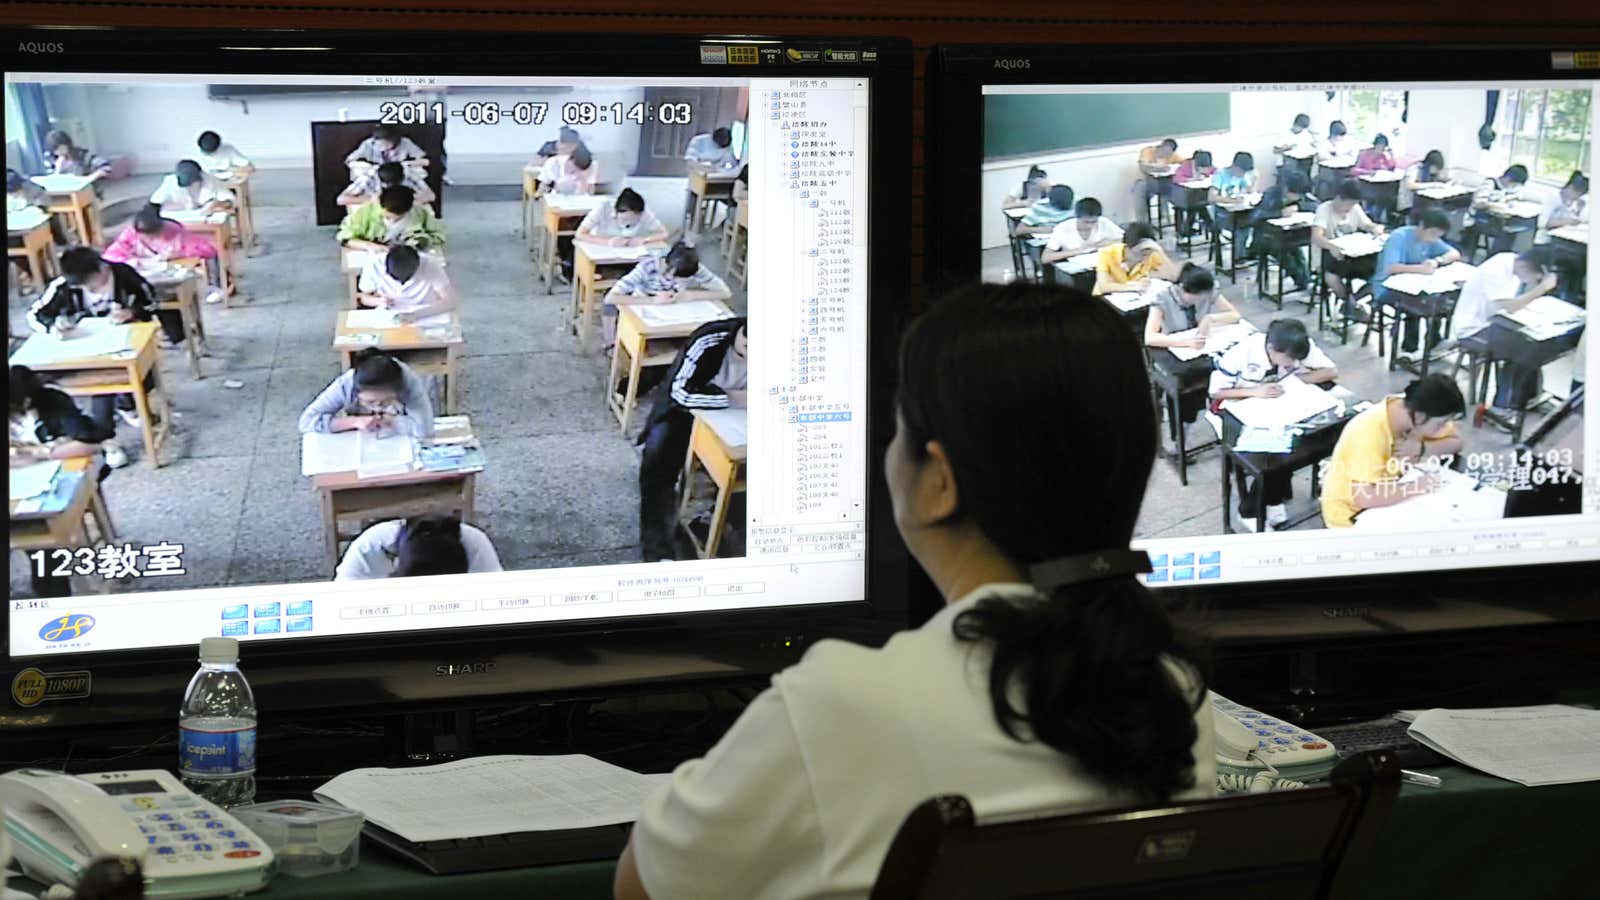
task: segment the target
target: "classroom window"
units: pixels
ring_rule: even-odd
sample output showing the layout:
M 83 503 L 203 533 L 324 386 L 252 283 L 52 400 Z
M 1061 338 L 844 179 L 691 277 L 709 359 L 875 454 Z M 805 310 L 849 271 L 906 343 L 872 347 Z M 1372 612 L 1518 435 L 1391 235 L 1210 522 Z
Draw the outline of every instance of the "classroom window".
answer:
M 1592 107 L 1590 90 L 1524 90 L 1503 92 L 1499 131 L 1509 142 L 1509 162 L 1527 165 L 1535 180 L 1557 184 L 1564 183 L 1574 170 L 1589 171 L 1591 163 L 1587 137 Z
M 1345 122 L 1352 136 L 1364 145 L 1380 132 L 1391 137 L 1391 144 L 1402 131 L 1405 102 L 1403 91 L 1343 91 L 1340 106 L 1340 116 Z

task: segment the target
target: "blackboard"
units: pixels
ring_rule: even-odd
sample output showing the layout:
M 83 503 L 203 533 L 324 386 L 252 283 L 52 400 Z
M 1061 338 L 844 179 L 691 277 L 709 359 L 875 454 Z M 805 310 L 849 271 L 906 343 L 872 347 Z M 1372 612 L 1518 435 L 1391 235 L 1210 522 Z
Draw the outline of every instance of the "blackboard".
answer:
M 1136 96 L 1109 93 L 1060 95 L 1032 94 L 991 95 L 984 98 L 984 158 L 1038 155 L 1056 151 L 1180 137 L 1180 151 L 1184 150 L 1182 135 L 1229 130 L 1230 126 L 1230 102 L 1228 93 L 1145 94 Z

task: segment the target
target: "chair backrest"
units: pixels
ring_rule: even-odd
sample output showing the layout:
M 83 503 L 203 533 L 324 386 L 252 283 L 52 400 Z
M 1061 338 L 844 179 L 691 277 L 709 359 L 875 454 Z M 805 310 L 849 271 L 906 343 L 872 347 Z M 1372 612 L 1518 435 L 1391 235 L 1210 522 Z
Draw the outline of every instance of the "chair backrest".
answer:
M 1392 752 L 1376 751 L 1349 758 L 1335 769 L 1327 786 L 1121 810 L 1087 813 L 977 826 L 968 800 L 955 794 L 935 797 L 916 808 L 902 825 L 885 858 L 870 900 L 1021 900 L 1025 898 L 1093 898 L 1097 900 L 1235 900 L 1241 896 L 1333 900 L 1358 897 L 1375 837 L 1399 790 L 1399 765 Z

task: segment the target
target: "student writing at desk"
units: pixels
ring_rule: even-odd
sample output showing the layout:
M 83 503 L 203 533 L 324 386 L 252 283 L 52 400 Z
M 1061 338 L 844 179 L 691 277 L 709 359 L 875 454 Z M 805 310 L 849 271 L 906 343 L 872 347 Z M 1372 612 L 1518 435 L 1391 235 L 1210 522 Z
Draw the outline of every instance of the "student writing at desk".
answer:
M 7 168 L 7 212 L 16 212 L 30 206 L 35 206 L 44 209 L 48 206 L 49 197 L 45 191 L 15 169 Z
M 1136 213 L 1138 221 L 1149 221 L 1149 197 L 1156 196 L 1159 208 L 1165 208 L 1166 203 L 1165 186 L 1169 181 L 1157 177 L 1171 173 L 1185 160 L 1178 152 L 1178 142 L 1172 138 L 1167 138 L 1157 144 L 1144 147 L 1138 157 L 1139 178 L 1135 185 Z
M 587 214 L 579 225 L 574 236 L 575 240 L 596 242 L 613 246 L 634 246 L 664 241 L 668 234 L 667 229 L 647 208 L 643 196 L 630 188 L 624 188 L 613 203 L 598 206 Z
M 1410 217 L 1413 225 L 1420 212 L 1416 207 L 1416 192 L 1427 187 L 1449 183 L 1450 179 L 1446 167 L 1445 159 L 1441 151 L 1435 149 L 1427 152 L 1424 157 L 1410 168 L 1402 180 L 1398 196 L 1400 209 L 1411 213 Z
M 1298 249 L 1284 244 L 1265 228 L 1268 221 L 1301 211 L 1302 204 L 1316 201 L 1310 194 L 1311 186 L 1309 176 L 1297 169 L 1285 169 L 1253 209 L 1238 239 L 1247 243 L 1249 255 L 1259 258 L 1271 258 L 1277 262 L 1283 272 L 1299 290 L 1309 290 L 1310 280 L 1305 261 Z
M 1102 205 L 1096 198 L 1086 197 L 1075 203 L 1075 216 L 1056 225 L 1052 231 L 1040 260 L 1046 264 L 1090 252 L 1094 252 L 1123 240 L 1124 234 L 1123 230 L 1102 213 Z
M 1257 179 L 1253 154 L 1242 151 L 1235 153 L 1230 165 L 1213 173 L 1208 199 L 1212 205 L 1210 212 L 1220 231 L 1221 223 L 1228 221 L 1219 205 L 1227 200 L 1241 197 L 1254 191 Z M 1240 245 L 1248 246 L 1243 235 L 1239 240 Z
M 738 160 L 732 148 L 732 131 L 726 127 L 718 127 L 711 132 L 698 134 L 691 138 L 686 148 L 684 159 L 689 164 L 729 170 L 737 164 Z
M 173 173 L 166 176 L 148 200 L 164 213 L 196 211 L 208 214 L 231 211 L 235 203 L 235 195 L 216 179 L 204 171 L 198 162 L 185 159 L 176 165 Z
M 1315 134 L 1310 130 L 1311 122 L 1309 115 L 1301 113 L 1294 116 L 1289 130 L 1272 146 L 1275 152 L 1296 158 L 1307 158 L 1315 152 L 1316 144 Z
M 1319 164 L 1338 167 L 1353 165 L 1357 155 L 1353 142 L 1349 137 L 1347 127 L 1342 120 L 1334 120 L 1330 122 L 1328 135 L 1319 150 L 1318 159 Z
M 217 248 L 203 236 L 189 233 L 181 223 L 163 217 L 157 204 L 146 204 L 102 255 L 108 261 L 126 263 L 136 266 L 163 264 L 171 260 L 192 258 L 202 260 L 211 289 L 205 298 L 206 303 L 222 302 L 221 274 Z
M 1386 305 L 1392 303 L 1393 292 L 1384 285 L 1385 280 L 1394 274 L 1412 273 L 1431 274 L 1440 267 L 1461 260 L 1461 253 L 1443 240 L 1450 227 L 1450 218 L 1443 209 L 1431 208 L 1423 212 L 1418 224 L 1401 227 L 1388 237 L 1379 255 L 1373 280 L 1375 302 Z M 1417 353 L 1419 332 L 1417 317 L 1407 315 L 1403 321 L 1402 354 Z M 1438 329 L 1438 320 L 1430 320 L 1429 329 Z
M 334 581 L 344 581 L 503 571 L 493 543 L 483 531 L 452 516 L 430 515 L 381 522 L 368 528 L 353 541 L 337 567 Z
M 1070 186 L 1058 184 L 1049 188 L 1044 198 L 1032 204 L 1024 216 L 1014 229 L 1014 233 L 1020 235 L 1047 234 L 1074 214 L 1074 192 Z
M 1209 386 L 1212 408 L 1218 409 L 1222 401 L 1251 398 L 1270 398 L 1282 396 L 1284 388 L 1278 383 L 1292 376 L 1308 384 L 1332 383 L 1338 376 L 1337 367 L 1309 336 L 1303 323 L 1294 319 L 1273 320 L 1266 332 L 1252 333 L 1218 358 Z M 1265 477 L 1262 492 L 1267 527 L 1274 528 L 1288 521 L 1286 503 L 1292 496 L 1292 472 L 1275 472 Z M 1255 507 L 1252 487 L 1243 476 L 1238 485 L 1241 501 L 1235 511 L 1239 520 L 1258 518 L 1263 512 Z
M 558 156 L 547 162 L 541 171 L 540 179 L 544 191 L 561 194 L 573 194 L 586 195 L 594 193 L 600 174 L 600 169 L 586 145 L 579 143 L 570 154 Z
M 1349 528 L 1362 510 L 1393 505 L 1437 488 L 1439 482 L 1435 475 L 1422 471 L 1419 477 L 1402 482 L 1402 476 L 1421 462 L 1459 455 L 1464 443 L 1455 424 L 1464 416 L 1465 404 L 1459 388 L 1450 377 L 1435 373 L 1411 382 L 1402 395 L 1391 395 L 1352 418 L 1339 437 L 1323 478 L 1321 504 L 1324 522 L 1330 528 Z
M 701 263 L 698 253 L 694 248 L 680 242 L 671 247 L 664 257 L 651 256 L 639 262 L 608 291 L 602 309 L 605 339 L 604 345 L 608 351 L 615 342 L 617 302 L 640 303 L 668 303 L 699 300 L 728 300 L 733 295 L 725 281 Z
M 1514 313 L 1526 307 L 1536 299 L 1553 293 L 1558 285 L 1553 267 L 1541 247 L 1522 254 L 1502 253 L 1491 257 L 1478 267 L 1463 285 L 1452 318 L 1452 335 L 1458 342 L 1488 327 L 1492 317 L 1501 313 Z M 1540 387 L 1540 370 L 1526 368 L 1510 361 L 1502 361 L 1498 365 L 1496 376 L 1497 389 L 1493 403 L 1502 418 L 1507 418 L 1536 398 Z
M 655 392 L 650 414 L 639 437 L 642 453 L 639 473 L 641 560 L 651 562 L 676 559 L 673 536 L 677 515 L 676 486 L 683 467 L 693 427 L 692 409 L 739 409 L 748 407 L 748 341 L 745 318 L 739 317 L 708 322 L 692 333 Z M 729 522 L 742 523 L 742 510 L 730 511 Z
M 1549 231 L 1560 228 L 1588 224 L 1591 218 L 1588 201 L 1589 179 L 1584 173 L 1575 171 L 1555 196 L 1548 201 L 1540 215 L 1538 232 L 1535 242 L 1539 244 L 1549 243 Z
M 1335 243 L 1337 239 L 1353 234 L 1364 232 L 1377 236 L 1382 234 L 1383 227 L 1372 221 L 1360 203 L 1361 191 L 1359 183 L 1352 179 L 1346 179 L 1337 186 L 1335 197 L 1318 205 L 1312 226 L 1311 241 L 1312 247 L 1323 254 L 1323 276 L 1325 285 L 1341 303 L 1346 318 L 1353 318 L 1356 312 L 1353 302 L 1350 282 L 1351 272 L 1346 256 Z
M 111 173 L 112 165 L 109 160 L 93 154 L 88 150 L 75 144 L 70 134 L 63 130 L 53 130 L 46 135 L 45 144 L 50 157 L 49 161 L 51 174 L 84 176 L 92 183 L 97 182 Z
M 1500 176 L 1486 179 L 1474 191 L 1471 207 L 1473 211 L 1473 228 L 1478 231 L 1487 230 L 1494 234 L 1488 251 L 1491 255 L 1510 251 L 1513 247 L 1517 236 L 1528 229 L 1511 227 L 1488 209 L 1492 205 L 1517 201 L 1526 187 L 1529 177 L 1528 169 L 1523 164 L 1511 164 Z M 1468 241 L 1468 247 L 1472 246 L 1475 241 Z
M 1139 222 L 1128 225 L 1120 242 L 1112 244 L 1100 250 L 1096 260 L 1096 279 L 1094 294 L 1101 294 L 1129 291 L 1142 292 L 1149 287 L 1149 281 L 1152 277 L 1170 281 L 1176 278 L 1179 268 L 1167 256 L 1157 241 L 1154 228 L 1147 223 Z
M 206 172 L 218 177 L 235 176 L 246 176 L 256 171 L 253 162 L 230 143 L 225 143 L 217 132 L 208 130 L 201 133 L 196 140 L 200 153 L 194 158 Z
M 399 129 L 392 125 L 378 124 L 370 136 L 362 141 L 345 159 L 347 165 L 359 162 L 364 162 L 377 165 L 388 162 L 427 161 L 427 154 Z
M 400 185 L 383 189 L 376 203 L 367 203 L 349 210 L 339 229 L 337 239 L 343 245 L 373 250 L 383 250 L 392 244 L 405 244 L 423 252 L 442 252 L 446 241 L 442 225 L 428 207 L 416 204 L 414 194 L 410 188 Z
M 126 455 L 114 441 L 112 430 L 85 416 L 67 394 L 43 384 L 35 373 L 26 366 L 12 365 L 10 369 L 8 393 L 9 431 L 8 437 L 10 466 L 16 468 L 46 461 L 93 457 L 104 451 L 106 465 L 95 474 L 102 481 L 112 468 L 127 465 Z M 33 591 L 37 597 L 62 597 L 72 595 L 69 577 L 42 573 L 35 566 L 29 566 Z
M 1389 138 L 1385 134 L 1379 133 L 1374 137 L 1371 145 L 1361 150 L 1357 155 L 1355 164 L 1351 171 L 1352 176 L 1357 177 L 1383 171 L 1393 171 L 1397 166 L 1395 158 L 1390 148 Z
M 59 267 L 62 274 L 50 283 L 29 310 L 28 321 L 34 331 L 68 336 L 74 333 L 83 318 L 104 317 L 118 323 L 159 319 L 164 342 L 171 347 L 180 344 L 185 338 L 181 316 L 177 310 L 157 310 L 151 285 L 126 263 L 107 262 L 91 247 L 71 247 L 60 255 Z M 129 394 L 94 396 L 90 409 L 97 424 L 104 429 L 115 428 L 114 413 L 132 428 L 141 424 L 134 400 Z
M 357 301 L 361 307 L 389 309 L 395 313 L 397 321 L 406 324 L 452 310 L 456 303 L 455 294 L 443 266 L 434 258 L 424 256 L 410 246 L 396 245 L 390 247 L 382 259 L 370 258 L 359 275 Z
M 433 414 L 427 381 L 405 364 L 380 351 L 368 348 L 354 354 L 352 367 L 331 382 L 301 413 L 298 424 L 300 432 L 334 433 L 361 430 L 382 433 L 393 432 L 418 437 L 430 437 L 433 431 Z
M 351 182 L 336 198 L 337 205 L 351 207 L 377 201 L 383 189 L 393 186 L 404 186 L 412 190 L 414 203 L 424 205 L 432 204 L 436 196 L 419 171 L 409 170 L 401 163 L 389 162 L 370 168 L 364 167 L 360 172 L 354 175 Z
M 1216 172 L 1211 152 L 1204 150 L 1197 150 L 1189 159 L 1180 164 L 1172 179 L 1172 184 L 1179 185 L 1211 178 Z M 1174 211 L 1174 221 L 1179 234 L 1194 234 L 1200 232 L 1201 222 L 1212 227 L 1212 221 L 1208 210 L 1204 208 L 1193 209 L 1194 221 L 1188 220 L 1188 214 L 1192 211 L 1179 209 Z
M 1029 206 L 1043 198 L 1051 187 L 1046 171 L 1041 166 L 1033 165 L 1029 170 L 1017 193 L 1006 197 L 1001 204 L 1003 209 L 1017 208 Z
M 1157 292 L 1153 298 L 1144 329 L 1144 345 L 1153 348 L 1173 348 L 1204 349 L 1211 330 L 1238 322 L 1241 318 L 1236 308 L 1217 292 L 1214 275 L 1208 270 L 1192 263 L 1185 263 L 1176 282 Z M 1190 391 L 1179 395 L 1179 413 L 1184 422 L 1193 422 L 1206 403 Z M 1193 367 L 1196 377 L 1213 369 L 1211 357 L 1200 356 L 1185 365 Z
M 934 794 L 956 793 L 970 799 L 981 821 L 1058 810 L 1083 811 L 1214 795 L 1213 733 L 1202 674 L 1190 645 L 1133 575 L 1149 562 L 1126 550 L 1155 457 L 1156 424 L 1140 349 L 1116 310 L 1064 288 L 1013 284 L 977 288 L 940 300 L 912 325 L 902 346 L 898 425 L 885 459 L 894 520 L 907 545 L 945 600 L 945 608 L 919 629 L 895 635 L 881 650 L 824 640 L 773 681 L 706 757 L 685 763 L 643 806 L 615 876 L 616 899 L 866 898 L 907 813 Z M 1085 422 L 1103 423 L 1101 436 L 1085 440 Z M 1073 508 L 1095 509 L 1094 516 L 1062 516 Z M 1044 424 L 1032 411 L 1055 410 Z

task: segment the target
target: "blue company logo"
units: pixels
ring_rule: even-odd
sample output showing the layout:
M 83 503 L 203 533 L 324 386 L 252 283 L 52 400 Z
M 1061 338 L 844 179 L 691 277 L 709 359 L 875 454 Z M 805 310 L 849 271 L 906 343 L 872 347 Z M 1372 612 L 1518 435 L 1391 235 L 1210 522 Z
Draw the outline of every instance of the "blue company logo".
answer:
M 94 627 L 95 619 L 91 616 L 83 614 L 68 614 L 63 616 L 53 619 L 39 630 L 39 637 L 47 642 L 58 642 L 80 638 Z

